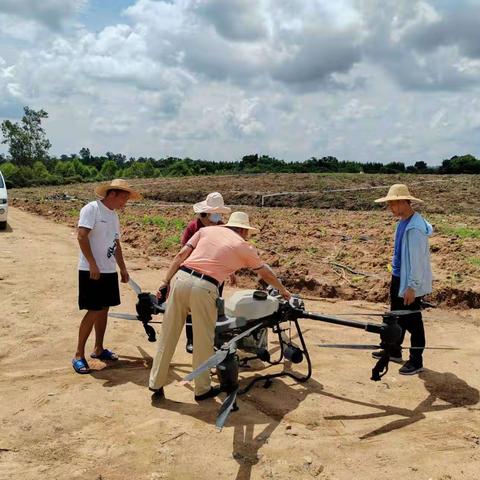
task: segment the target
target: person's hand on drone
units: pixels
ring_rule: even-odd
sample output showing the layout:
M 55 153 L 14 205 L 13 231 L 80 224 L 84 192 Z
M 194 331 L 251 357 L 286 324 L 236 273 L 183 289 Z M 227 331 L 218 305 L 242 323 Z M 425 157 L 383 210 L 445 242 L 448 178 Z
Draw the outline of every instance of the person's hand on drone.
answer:
M 157 292 L 156 295 L 156 296 L 158 300 L 162 300 L 164 293 L 165 288 L 167 289 L 166 292 L 165 299 L 169 297 L 168 296 L 170 291 L 170 286 L 169 282 L 165 281 L 163 281 L 159 287 Z
M 280 296 L 281 294 L 283 298 L 287 300 L 290 300 L 291 296 L 292 296 L 290 292 L 284 287 L 283 287 L 279 290 Z

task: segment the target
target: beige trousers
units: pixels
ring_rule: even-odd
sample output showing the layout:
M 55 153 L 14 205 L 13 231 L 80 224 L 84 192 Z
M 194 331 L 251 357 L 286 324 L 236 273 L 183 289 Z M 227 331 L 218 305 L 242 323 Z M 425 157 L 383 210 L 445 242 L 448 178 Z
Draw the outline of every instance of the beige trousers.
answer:
M 172 281 L 172 285 L 163 319 L 162 329 L 158 344 L 158 348 L 153 363 L 150 375 L 149 386 L 153 389 L 158 389 L 167 383 L 168 369 L 175 350 L 188 313 L 191 312 L 193 331 L 193 343 L 194 347 L 192 365 L 194 370 L 214 354 L 214 340 L 217 315 L 216 301 L 218 297 L 218 288 L 210 282 L 203 280 L 179 269 Z M 210 390 L 210 371 L 208 370 L 195 378 L 195 395 L 201 395 Z

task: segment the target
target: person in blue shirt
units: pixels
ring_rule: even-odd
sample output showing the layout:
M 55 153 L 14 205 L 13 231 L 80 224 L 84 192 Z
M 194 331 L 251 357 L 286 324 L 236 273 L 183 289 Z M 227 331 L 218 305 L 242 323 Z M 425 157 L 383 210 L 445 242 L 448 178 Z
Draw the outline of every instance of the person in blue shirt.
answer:
M 389 189 L 387 196 L 375 200 L 376 203 L 387 203 L 393 215 L 399 219 L 396 227 L 392 263 L 392 273 L 390 289 L 391 310 L 413 310 L 412 314 L 400 317 L 399 324 L 402 329 L 402 335 L 396 351 L 391 352 L 390 359 L 398 363 L 403 363 L 401 346 L 406 332 L 411 334 L 411 346 L 409 360 L 399 369 L 399 373 L 406 375 L 413 375 L 423 370 L 423 349 L 425 345 L 425 336 L 423 320 L 420 310 L 422 297 L 432 292 L 432 275 L 428 237 L 433 233 L 432 226 L 417 212 L 412 208 L 412 202 L 424 203 L 411 195 L 406 185 L 396 184 Z M 372 352 L 373 358 L 381 358 L 383 351 Z

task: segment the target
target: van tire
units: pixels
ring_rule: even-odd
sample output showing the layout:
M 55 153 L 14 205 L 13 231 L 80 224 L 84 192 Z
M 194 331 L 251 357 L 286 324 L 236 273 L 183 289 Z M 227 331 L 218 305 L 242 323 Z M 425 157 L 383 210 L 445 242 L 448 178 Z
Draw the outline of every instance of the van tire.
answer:
M 4 222 L 0 222 L 0 230 L 5 230 L 7 226 L 7 221 L 2 221 Z

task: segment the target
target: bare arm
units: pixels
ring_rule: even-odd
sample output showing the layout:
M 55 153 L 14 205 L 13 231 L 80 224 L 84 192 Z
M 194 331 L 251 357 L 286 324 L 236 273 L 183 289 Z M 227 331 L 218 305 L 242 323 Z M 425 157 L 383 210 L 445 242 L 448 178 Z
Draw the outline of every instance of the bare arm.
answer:
M 120 242 L 121 241 L 117 240 L 115 253 L 115 257 L 118 267 L 119 265 L 121 275 L 121 279 L 122 283 L 127 283 L 129 279 L 129 274 L 126 267 L 123 256 L 123 253 Z
M 82 252 L 89 264 L 90 274 L 90 278 L 96 280 L 100 279 L 100 272 L 93 255 L 88 237 L 91 230 L 87 228 L 83 227 L 78 227 L 77 234 L 77 238 L 80 248 Z
M 273 271 L 269 265 L 265 264 L 260 269 L 254 270 L 262 279 L 270 285 L 277 289 L 282 296 L 288 300 L 291 296 L 290 292 L 286 289 L 278 278 Z

